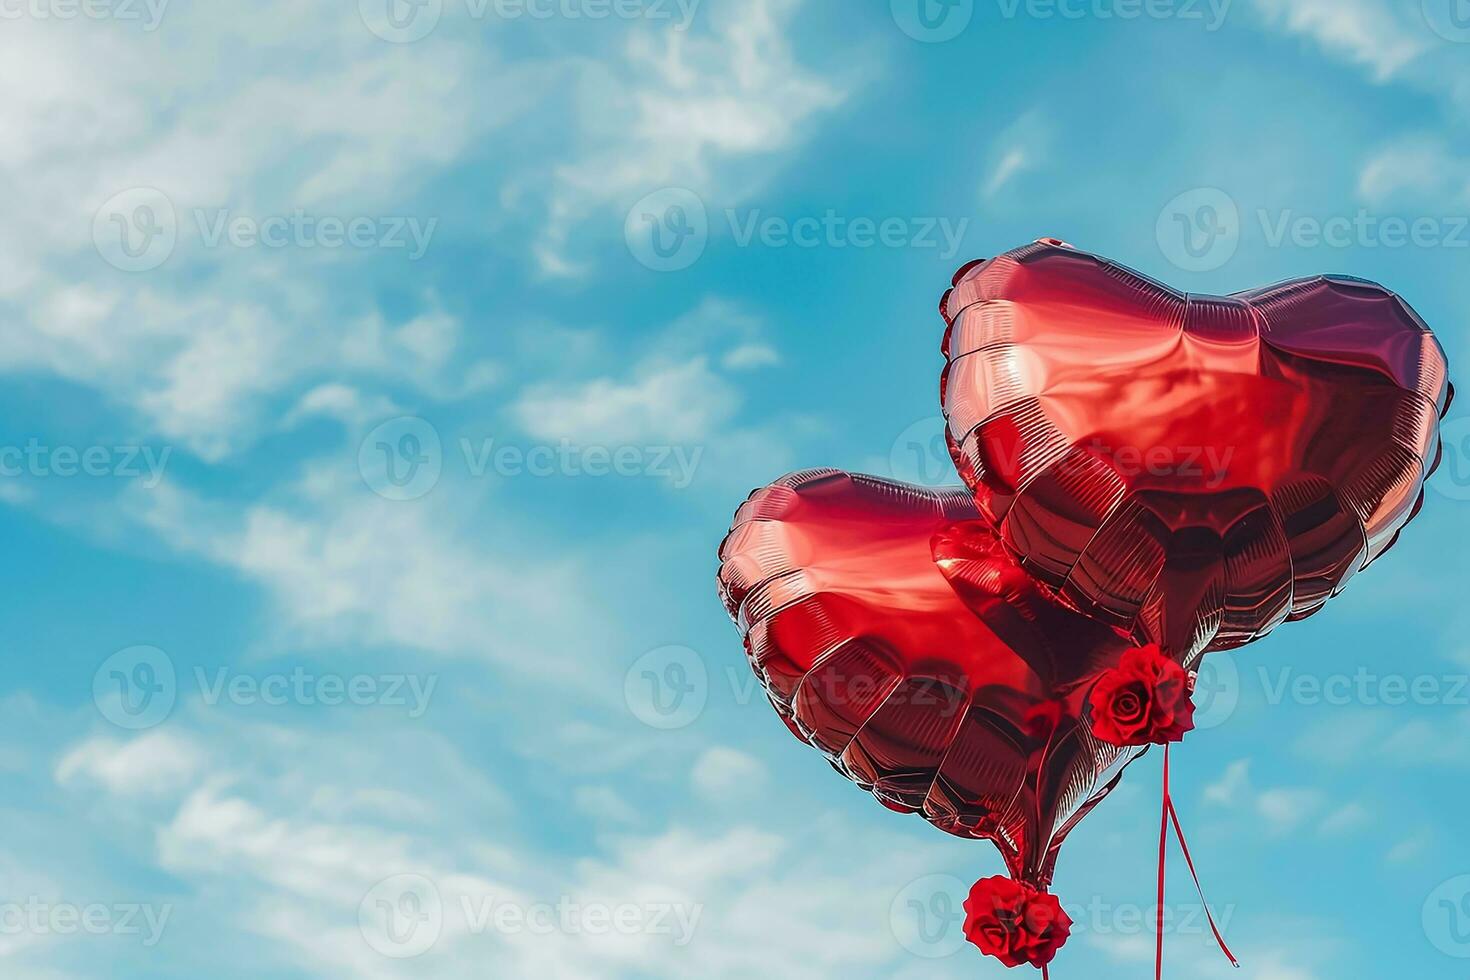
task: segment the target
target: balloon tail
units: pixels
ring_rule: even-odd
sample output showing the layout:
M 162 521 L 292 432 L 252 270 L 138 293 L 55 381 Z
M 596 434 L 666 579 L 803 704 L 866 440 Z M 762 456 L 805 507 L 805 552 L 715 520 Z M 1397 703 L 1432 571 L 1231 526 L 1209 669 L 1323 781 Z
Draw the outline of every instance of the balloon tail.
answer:
M 1167 836 L 1169 824 L 1170 794 L 1170 758 L 1169 747 L 1166 743 L 1164 750 L 1162 786 L 1162 809 L 1158 862 L 1156 920 L 1156 980 L 1162 980 L 1163 974 L 1164 925 L 1164 911 L 1166 891 L 1166 876 Z
M 1164 749 L 1163 776 L 1163 813 L 1161 827 L 1159 859 L 1156 964 L 1156 980 L 1162 980 L 1162 970 L 1164 935 L 1165 863 L 1167 848 L 1167 835 L 1171 823 L 1174 830 L 1201 901 L 1207 919 L 1218 945 L 1233 967 L 1239 969 L 1240 963 L 1231 951 L 1217 925 L 1203 891 L 1197 870 L 1188 846 L 1170 791 L 1170 752 L 1167 743 Z

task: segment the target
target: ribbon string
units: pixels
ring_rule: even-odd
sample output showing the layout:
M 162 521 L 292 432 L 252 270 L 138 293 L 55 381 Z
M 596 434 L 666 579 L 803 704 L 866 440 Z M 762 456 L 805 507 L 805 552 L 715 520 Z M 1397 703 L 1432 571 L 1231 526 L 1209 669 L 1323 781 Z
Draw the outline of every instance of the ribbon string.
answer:
M 1160 832 L 1157 886 L 1156 927 L 1156 980 L 1162 980 L 1163 972 L 1164 928 L 1164 914 L 1166 891 L 1166 878 L 1167 836 L 1169 825 L 1170 797 L 1170 760 L 1169 747 L 1166 743 L 1164 750 L 1161 828 Z
M 1170 752 L 1167 743 L 1164 749 L 1163 776 L 1163 796 L 1158 873 L 1158 893 L 1156 965 L 1156 980 L 1163 980 L 1164 912 L 1166 885 L 1165 867 L 1168 830 L 1172 825 L 1198 893 L 1212 932 L 1220 948 L 1234 968 L 1239 968 L 1240 964 L 1226 943 L 1216 923 L 1204 894 L 1197 870 L 1188 846 L 1177 811 L 1174 805 L 1170 788 Z

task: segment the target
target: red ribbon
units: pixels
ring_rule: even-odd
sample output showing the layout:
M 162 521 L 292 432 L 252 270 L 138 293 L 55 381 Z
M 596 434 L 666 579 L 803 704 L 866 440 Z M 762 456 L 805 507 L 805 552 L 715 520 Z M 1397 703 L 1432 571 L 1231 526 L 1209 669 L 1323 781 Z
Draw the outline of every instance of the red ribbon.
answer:
M 1170 752 L 1167 743 L 1164 748 L 1163 775 L 1163 796 L 1158 871 L 1158 890 L 1156 966 L 1156 980 L 1163 980 L 1164 916 L 1166 881 L 1165 869 L 1168 829 L 1172 825 L 1200 897 L 1206 916 L 1215 938 L 1222 951 L 1234 967 L 1239 968 L 1240 964 L 1228 947 L 1215 921 L 1203 892 L 1199 877 L 1185 838 L 1170 790 Z

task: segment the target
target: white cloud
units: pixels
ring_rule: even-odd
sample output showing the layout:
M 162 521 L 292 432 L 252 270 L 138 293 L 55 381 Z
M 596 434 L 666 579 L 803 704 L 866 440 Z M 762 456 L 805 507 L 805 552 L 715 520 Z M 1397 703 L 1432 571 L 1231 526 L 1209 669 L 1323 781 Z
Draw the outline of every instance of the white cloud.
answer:
M 1024 170 L 1030 162 L 1027 151 L 1018 147 L 1011 147 L 1005 151 L 996 164 L 984 187 L 984 197 L 992 197 L 1016 175 Z
M 520 800 L 512 810 L 483 804 L 499 795 L 462 766 L 449 742 L 417 736 L 407 752 L 393 745 L 403 732 L 365 729 L 351 737 L 209 722 L 187 717 L 178 720 L 206 762 L 187 784 L 172 788 L 170 813 L 157 825 L 154 863 L 188 888 L 191 931 L 173 937 L 175 956 L 183 944 L 255 972 L 280 951 L 321 977 L 392 978 L 426 975 L 456 980 L 495 975 L 548 977 L 673 978 L 693 975 L 731 980 L 780 964 L 782 975 L 802 980 L 858 975 L 890 975 L 909 960 L 889 926 L 890 905 L 905 884 L 941 865 L 927 846 L 822 820 L 791 833 L 752 824 L 723 804 L 698 821 L 603 838 L 580 856 L 545 851 L 524 838 L 520 825 L 538 823 L 535 797 Z M 442 934 L 430 952 L 399 962 L 376 953 L 359 929 L 359 908 L 378 883 L 404 873 L 427 877 L 443 901 Z M 476 916 L 495 906 L 510 906 L 526 914 L 539 905 L 580 909 L 660 909 L 661 929 L 500 929 Z M 110 821 L 133 821 L 145 815 L 125 786 L 95 784 Z M 429 808 L 342 808 L 340 801 L 360 795 L 369 772 L 375 773 L 380 799 L 434 801 Z M 940 963 L 932 976 L 959 977 L 969 971 Z M 97 757 L 105 770 L 100 744 L 66 752 Z M 260 746 L 256 753 L 238 753 L 240 743 Z
M 761 343 L 749 343 L 737 347 L 725 353 L 721 360 L 722 366 L 729 370 L 748 370 L 780 364 L 780 356 L 772 347 Z
M 595 594 L 576 559 L 546 557 L 528 544 L 523 548 L 505 536 L 489 547 L 469 532 L 478 523 L 457 486 L 443 485 L 419 501 L 390 501 L 373 494 L 355 472 L 335 464 L 309 467 L 297 484 L 271 501 L 238 506 L 212 503 L 166 483 L 127 501 L 134 519 L 179 552 L 200 555 L 262 587 L 273 602 L 268 624 L 279 643 L 316 645 L 355 644 L 372 648 L 406 648 L 452 657 L 479 658 L 519 670 L 533 670 L 585 690 L 595 682 L 576 668 L 589 628 L 607 635 Z
M 1271 25 L 1314 41 L 1327 51 L 1368 69 L 1377 82 L 1388 81 L 1407 65 L 1430 49 L 1433 37 L 1422 22 L 1407 21 L 1397 14 L 1395 6 L 1374 0 L 1255 0 L 1255 4 Z
M 1435 137 L 1410 137 L 1402 139 L 1379 150 L 1362 166 L 1358 181 L 1358 192 L 1369 205 L 1381 206 L 1402 198 L 1416 204 L 1433 201 L 1470 202 L 1470 179 L 1466 175 L 1468 160 L 1455 155 L 1443 141 Z
M 1051 126 L 1039 112 L 1033 110 L 1023 115 L 996 135 L 990 151 L 989 173 L 982 186 L 982 198 L 993 199 L 1017 177 L 1044 164 L 1052 138 Z
M 540 131 L 571 90 L 577 118 L 556 130 L 558 167 L 520 174 L 495 172 L 506 201 L 526 197 L 537 214 L 529 235 L 547 268 L 570 267 L 586 257 L 556 258 L 583 221 L 673 180 L 687 180 L 735 194 L 766 179 L 723 164 L 774 158 L 807 138 L 815 116 L 844 100 L 843 87 L 797 61 L 785 32 L 798 0 L 765 0 L 709 11 L 710 27 L 688 32 L 632 27 L 622 48 L 589 52 L 554 45 L 536 58 L 499 59 L 489 24 L 445 25 L 429 44 L 385 45 L 351 12 L 269 0 L 244 17 L 222 8 L 170 6 L 163 29 L 153 33 L 75 30 L 76 24 L 25 17 L 9 22 L 0 46 L 0 84 L 10 95 L 0 107 L 0 179 L 23 188 L 0 231 L 1 294 L 14 305 L 0 338 L 0 370 L 44 371 L 93 388 L 136 413 L 146 427 L 214 462 L 247 448 L 305 393 L 350 373 L 359 381 L 406 382 L 435 398 L 460 398 L 483 391 L 507 376 L 506 365 L 463 357 L 460 324 L 426 296 L 421 313 L 392 328 L 382 323 L 372 295 L 333 287 L 332 273 L 366 255 L 363 249 L 269 249 L 209 245 L 200 224 L 220 215 L 261 219 L 303 211 L 311 217 L 449 220 L 418 192 L 491 134 L 524 124 Z M 161 269 L 129 276 L 107 266 L 92 244 L 93 219 L 114 194 L 135 187 L 158 188 L 174 207 L 179 243 Z M 731 356 L 730 368 L 767 356 L 753 348 Z
M 1321 830 L 1325 835 L 1343 835 L 1359 830 L 1370 823 L 1372 818 L 1370 813 L 1361 803 L 1351 802 L 1336 809 L 1322 821 Z
M 310 417 L 324 417 L 338 420 L 355 430 L 375 420 L 389 419 L 400 415 L 401 411 L 393 401 L 385 396 L 367 396 L 354 386 L 335 382 L 329 382 L 316 386 L 304 394 L 283 420 L 284 426 L 293 426 Z
M 186 741 L 166 731 L 154 731 L 122 743 L 114 739 L 96 738 L 79 744 L 61 759 L 55 770 L 57 782 L 67 784 L 86 779 L 99 783 L 112 793 L 120 796 L 151 795 L 178 788 L 199 773 L 205 760 L 200 752 Z
M 1316 789 L 1291 787 L 1287 788 L 1278 787 L 1261 791 L 1255 801 L 1256 812 L 1268 823 L 1270 829 L 1277 833 L 1286 833 L 1312 817 L 1322 803 L 1322 793 Z
M 523 431 L 545 442 L 567 441 L 577 446 L 636 447 L 673 447 L 678 472 L 669 484 L 680 489 L 697 478 L 702 489 L 735 487 L 746 491 L 754 482 L 771 479 L 789 466 L 793 440 L 813 434 L 821 427 L 809 418 L 783 415 L 760 427 L 742 427 L 738 418 L 747 401 L 748 369 L 775 356 L 762 339 L 766 324 L 737 304 L 708 296 L 694 308 L 658 330 L 640 349 L 622 354 L 631 366 L 619 373 L 607 373 L 604 366 L 611 356 L 607 351 L 592 349 L 566 366 L 564 375 L 525 386 L 510 405 L 511 416 Z M 714 352 L 732 349 L 740 356 L 716 358 Z
M 638 368 L 629 379 L 599 378 L 571 385 L 551 381 L 528 388 L 518 399 L 513 410 L 521 427 L 537 438 L 549 440 L 565 439 L 579 445 L 615 446 L 657 443 L 687 443 L 703 441 L 733 416 L 741 400 L 735 388 L 710 368 L 707 357 L 699 356 L 675 363 L 650 362 Z
M 465 378 L 437 376 L 452 355 L 457 327 L 432 307 L 375 351 L 353 351 L 372 297 L 332 289 L 330 271 L 371 253 L 361 248 L 274 249 L 209 246 L 199 224 L 221 214 L 258 220 L 302 211 L 310 217 L 438 220 L 418 213 L 417 189 L 482 135 L 506 123 L 524 103 L 512 93 L 545 91 L 528 82 L 542 67 L 508 69 L 496 64 L 490 47 L 447 36 L 433 46 L 390 46 L 373 37 L 355 15 L 269 0 L 243 16 L 224 8 L 172 4 L 157 32 L 78 29 L 76 23 L 26 17 L 8 19 L 0 48 L 0 85 L 9 93 L 0 110 L 6 145 L 0 152 L 0 181 L 26 190 L 13 198 L 0 234 L 1 294 L 14 305 L 0 338 L 0 369 L 45 371 L 94 388 L 136 412 L 151 429 L 215 461 L 250 443 L 267 424 L 277 395 L 345 369 L 407 379 L 441 394 L 481 389 L 491 378 L 484 365 L 471 365 Z M 134 187 L 155 187 L 171 201 L 179 242 L 161 269 L 128 275 L 107 266 L 93 245 L 93 218 L 114 195 Z M 488 103 L 469 97 L 470 80 L 506 94 Z
M 696 792 L 705 800 L 718 801 L 748 797 L 766 780 L 766 768 L 760 761 L 745 753 L 725 747 L 714 747 L 702 754 L 696 762 L 691 777 Z
M 579 151 L 552 173 L 546 226 L 535 247 L 542 271 L 550 275 L 575 274 L 583 265 L 572 244 L 574 229 L 593 213 L 626 208 L 646 194 L 667 186 L 689 186 L 702 192 L 708 202 L 732 205 L 759 184 L 759 178 L 738 169 L 741 163 L 782 152 L 807 141 L 818 114 L 841 105 L 847 94 L 841 83 L 798 62 L 786 33 L 786 23 L 800 5 L 799 0 L 751 0 L 737 5 L 710 5 L 703 13 L 713 21 L 708 33 L 670 31 L 634 33 L 617 62 L 586 62 L 578 90 Z
M 1402 864 L 1410 862 L 1428 850 L 1433 842 L 1433 835 L 1427 832 L 1420 832 L 1397 842 L 1390 848 L 1385 856 L 1385 860 L 1390 864 Z
M 615 790 L 607 786 L 585 786 L 576 788 L 573 794 L 573 804 L 583 813 L 596 820 L 624 824 L 637 824 L 640 820 L 640 812 Z
M 1394 710 L 1371 710 L 1365 709 L 1341 715 L 1308 731 L 1296 744 L 1299 754 L 1320 764 L 1357 765 L 1366 760 L 1386 760 L 1397 766 L 1462 766 L 1470 756 L 1470 711 L 1455 711 L 1432 723 L 1418 718 L 1402 721 Z M 1453 692 L 1447 681 L 1443 691 L 1448 696 Z
M 1230 764 L 1220 779 L 1206 787 L 1204 796 L 1207 801 L 1224 805 L 1237 804 L 1250 788 L 1249 774 L 1250 760 L 1239 760 Z
M 1324 802 L 1323 794 L 1316 789 L 1299 787 L 1274 787 L 1258 790 L 1252 785 L 1249 760 L 1239 760 L 1230 764 L 1220 779 L 1206 788 L 1204 796 L 1207 801 L 1218 805 L 1250 811 L 1260 818 L 1271 833 L 1285 834 L 1319 814 Z

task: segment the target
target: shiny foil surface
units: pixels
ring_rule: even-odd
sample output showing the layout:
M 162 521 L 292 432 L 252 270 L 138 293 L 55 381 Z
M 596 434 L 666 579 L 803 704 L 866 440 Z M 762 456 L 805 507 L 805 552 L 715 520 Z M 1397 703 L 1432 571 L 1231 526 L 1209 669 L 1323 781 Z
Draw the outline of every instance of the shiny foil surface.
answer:
M 1227 296 L 1183 294 L 1110 261 L 1051 239 L 961 268 L 940 306 L 947 324 L 941 394 L 952 455 L 978 506 L 1028 572 L 1073 607 L 1187 660 L 1203 650 L 1233 648 L 1320 609 L 1351 577 L 1387 550 L 1422 503 L 1425 479 L 1439 459 L 1438 425 L 1451 397 L 1445 355 L 1430 330 L 1406 302 L 1378 284 L 1348 277 L 1318 276 Z
M 739 509 L 720 550 L 719 591 L 743 635 L 750 662 L 779 714 L 797 737 L 819 749 L 836 769 L 896 811 L 918 813 L 951 835 L 994 840 L 1014 877 L 1042 885 L 1049 881 L 1058 849 L 1071 827 L 1108 793 L 1136 752 L 1098 742 L 1080 719 L 1091 684 L 1133 644 L 1118 632 L 1059 603 L 1022 571 L 963 487 L 933 490 L 829 469 L 798 472 L 754 493 Z

